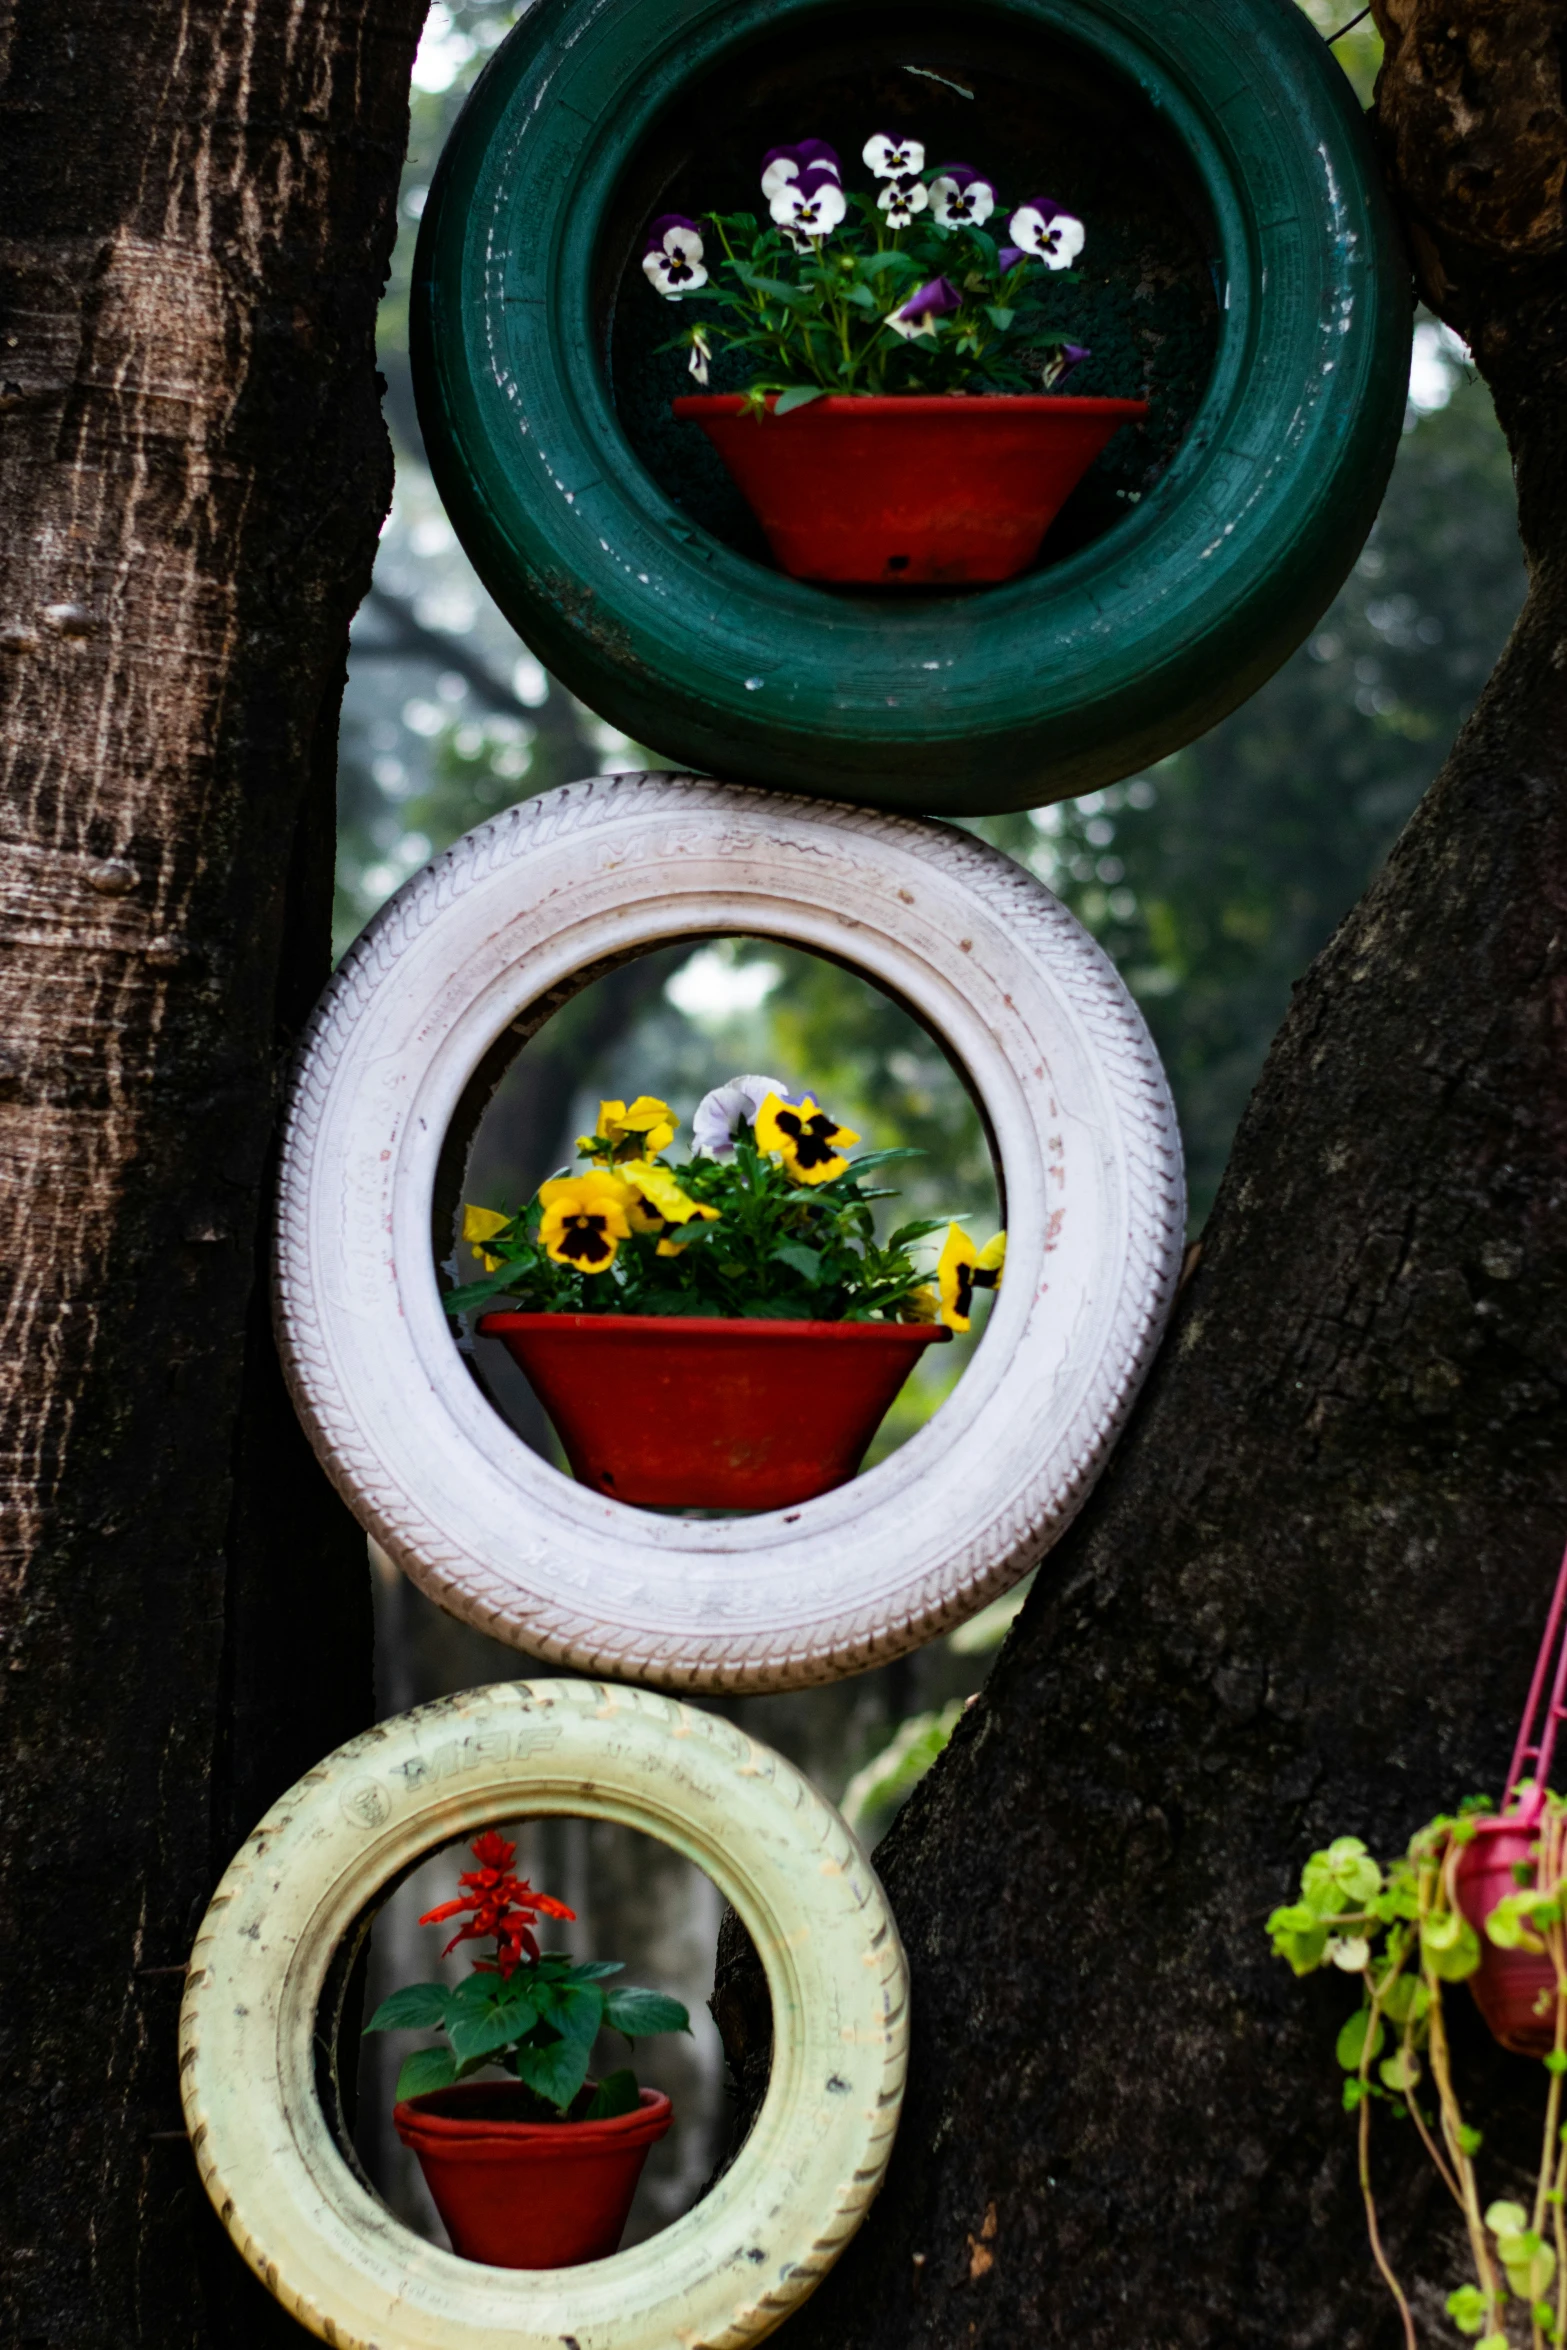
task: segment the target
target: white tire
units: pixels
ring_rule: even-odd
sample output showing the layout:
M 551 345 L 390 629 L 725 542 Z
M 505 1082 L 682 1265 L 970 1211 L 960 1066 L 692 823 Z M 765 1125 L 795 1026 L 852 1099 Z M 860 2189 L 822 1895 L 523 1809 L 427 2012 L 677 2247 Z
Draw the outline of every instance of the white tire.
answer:
M 906 2063 L 908 1971 L 871 1863 L 840 1817 L 782 1757 L 723 1722 L 651 1693 L 548 1680 L 471 1691 L 384 1723 L 332 1754 L 279 1801 L 235 1857 L 216 1891 L 194 1947 L 180 2023 L 184 2112 L 205 2188 L 244 2258 L 299 2322 L 340 2350 L 699 2350 L 737 2350 L 764 2337 L 813 2290 L 857 2228 L 880 2185 L 898 2122 Z M 678 2222 L 633 2250 L 574 2269 L 523 2273 L 467 2262 L 414 2236 L 358 2181 L 330 2132 L 316 2089 L 318 2015 L 334 1954 L 393 1883 L 437 1845 L 522 1815 L 591 1817 L 626 1824 L 670 1844 L 707 1873 L 744 1919 L 764 1964 L 773 2003 L 774 2045 L 767 2097 L 743 2150 L 712 2192 Z
M 905 1652 L 999 1596 L 1060 1536 L 1097 1477 L 1155 1351 L 1175 1288 L 1185 1215 L 1179 1136 L 1161 1065 L 1135 1004 L 1099 947 L 1050 892 L 1009 859 L 947 826 L 673 776 L 647 774 L 566 786 L 480 826 L 402 887 L 358 941 L 322 997 L 299 1062 L 286 1130 L 276 1257 L 279 1339 L 297 1407 L 328 1472 L 373 1538 L 442 1606 L 503 1640 L 569 1666 L 666 1687 L 762 1691 L 825 1681 Z M 848 963 L 910 1005 L 965 1071 L 990 1127 L 1004 1179 L 1009 1257 L 987 1332 L 951 1399 L 898 1454 L 845 1487 L 789 1510 L 726 1522 L 654 1517 L 579 1486 L 537 1458 L 478 1394 L 442 1309 L 431 1242 L 432 1197 L 443 1140 L 474 1070 L 508 1027 L 524 1034 L 596 969 L 674 939 L 735 932 L 773 936 Z

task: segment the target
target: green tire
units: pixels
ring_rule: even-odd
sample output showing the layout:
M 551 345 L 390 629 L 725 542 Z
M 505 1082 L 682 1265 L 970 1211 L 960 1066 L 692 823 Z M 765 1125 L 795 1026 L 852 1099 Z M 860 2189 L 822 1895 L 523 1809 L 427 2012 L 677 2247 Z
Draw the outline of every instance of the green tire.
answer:
M 1292 0 L 998 0 L 939 19 L 879 0 L 538 0 L 488 66 L 453 133 L 426 206 L 416 262 L 412 325 L 415 378 L 430 464 L 456 530 L 492 595 L 539 657 L 594 709 L 659 754 L 745 782 L 952 817 L 1029 806 L 1087 791 L 1173 751 L 1241 703 L 1298 644 L 1345 578 L 1380 502 L 1404 415 L 1412 305 L 1408 269 L 1364 124 L 1341 69 Z M 1195 193 L 1216 300 L 1179 438 L 1148 489 L 1071 552 L 1012 583 L 963 595 L 892 597 L 831 592 L 784 577 L 697 520 L 617 408 L 612 361 L 618 288 L 631 283 L 646 206 L 677 184 L 656 158 L 670 119 L 787 45 L 808 74 L 813 42 L 842 44 L 850 22 L 892 59 L 930 54 L 945 70 L 902 66 L 956 90 L 964 37 L 1072 59 L 1150 126 L 1126 152 L 1165 140 Z M 797 87 L 778 138 L 811 132 Z M 971 148 L 985 150 L 984 107 L 964 117 Z

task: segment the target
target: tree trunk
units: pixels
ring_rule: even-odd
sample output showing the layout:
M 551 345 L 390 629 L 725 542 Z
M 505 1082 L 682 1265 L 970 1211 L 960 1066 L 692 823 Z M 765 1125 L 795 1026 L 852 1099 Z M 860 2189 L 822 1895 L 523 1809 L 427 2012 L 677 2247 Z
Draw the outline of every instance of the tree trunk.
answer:
M 1090 1507 L 1049 1561 L 983 1695 L 878 1856 L 910 1951 L 915 2005 L 910 2087 L 890 2180 L 864 2232 L 790 2331 L 791 2350 L 957 2350 L 957 2345 L 1352 2350 L 1402 2339 L 1369 2259 L 1332 2037 L 1359 1995 L 1337 1978 L 1300 1984 L 1269 1954 L 1262 1922 L 1329 1834 L 1358 1832 L 1385 1853 L 1471 1790 L 1499 1792 L 1567 1525 L 1567 276 L 1563 223 L 1562 7 L 1512 0 L 1377 0 L 1388 48 L 1378 118 L 1426 296 L 1473 345 L 1515 455 L 1531 591 L 1511 643 L 1447 764 L 1378 880 L 1303 982 L 1242 1126 L 1196 1269 L 1141 1407 Z M 1455 2341 L 1440 2301 L 1464 2274 L 1459 2245 L 1411 2131 L 1380 2111 L 1376 2162 L 1389 2239 L 1429 2341 Z M 1493 2194 L 1537 2154 L 1540 2071 L 1497 2054 L 1456 1996 L 1458 2061 L 1479 2095 Z M 733 1953 L 718 1995 L 742 2048 L 757 2029 Z
M 363 1543 L 314 1466 L 281 1389 L 265 1311 L 265 1198 L 281 1072 L 327 967 L 336 735 L 350 615 L 365 591 L 392 470 L 374 377 L 374 312 L 389 260 L 420 0 L 320 0 L 310 9 L 21 0 L 0 31 L 0 407 L 5 413 L 0 619 L 7 1039 L 0 1068 L 6 1343 L 0 1359 L 10 1510 L 0 1569 L 7 1752 L 0 1913 L 5 1949 L 2 2339 L 36 2350 L 164 2350 L 302 2339 L 230 2252 L 202 2196 L 180 2124 L 174 2033 L 183 1958 L 217 1870 L 272 1796 L 369 1716 L 369 1597 Z

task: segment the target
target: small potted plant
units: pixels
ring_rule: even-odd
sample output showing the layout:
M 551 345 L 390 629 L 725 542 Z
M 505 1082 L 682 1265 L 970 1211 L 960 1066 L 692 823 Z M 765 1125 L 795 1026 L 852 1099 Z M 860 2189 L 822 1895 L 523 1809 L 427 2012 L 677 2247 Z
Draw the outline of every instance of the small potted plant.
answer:
M 1147 416 L 1146 402 L 1062 396 L 1065 377 L 1092 354 L 1050 323 L 1049 281 L 1074 266 L 1086 240 L 1081 220 L 1040 194 L 1011 206 L 1002 239 L 988 225 L 999 209 L 995 183 L 967 163 L 928 167 L 920 141 L 876 133 L 862 151 L 879 192 L 846 189 L 838 153 L 818 138 L 771 150 L 762 160 L 761 189 L 769 216 L 662 214 L 648 229 L 642 267 L 666 302 L 701 305 L 701 316 L 665 347 L 687 349 L 691 374 L 705 387 L 715 350 L 735 352 L 754 373 L 744 393 L 700 393 L 675 401 L 675 415 L 702 426 L 756 514 L 781 567 L 795 577 L 902 589 L 1006 580 L 1031 564 L 1060 506 L 1117 430 Z
M 1000 1285 L 1005 1235 L 980 1248 L 951 1222 L 933 1283 L 909 1252 L 945 1219 L 913 1219 L 877 1243 L 872 1203 L 896 1194 L 865 1179 L 909 1151 L 847 1152 L 858 1139 L 812 1097 L 762 1075 L 743 1075 L 708 1093 L 695 1113 L 693 1157 L 668 1163 L 678 1121 L 656 1098 L 602 1102 L 595 1133 L 579 1139 L 583 1169 L 551 1179 L 517 1212 L 468 1207 L 463 1235 L 480 1253 L 485 1276 L 446 1297 L 450 1313 L 485 1307 L 478 1329 L 505 1342 L 554 1422 L 576 1478 L 599 1491 L 644 1507 L 768 1509 L 807 1500 L 852 1478 L 878 1425 L 923 1349 L 969 1327 L 977 1293 Z
M 1276 1910 L 1267 1922 L 1274 1948 L 1300 1976 L 1331 1966 L 1359 1979 L 1361 2000 L 1337 2036 L 1345 2108 L 1357 2116 L 1360 2176 L 1373 2257 L 1399 2308 L 1408 2350 L 1418 2342 L 1412 2312 L 1382 2245 L 1370 2172 L 1370 2122 L 1375 2104 L 1412 2123 L 1463 2219 L 1474 2274 L 1450 2292 L 1445 2306 L 1461 2333 L 1480 2337 L 1479 2350 L 1509 2350 L 1509 2306 L 1523 2303 L 1532 2350 L 1567 2342 L 1567 2135 L 1563 2128 L 1562 2091 L 1567 2066 L 1567 1803 L 1545 1785 L 1567 1684 L 1567 1564 L 1564 1560 L 1501 1807 L 1475 1797 L 1417 1831 L 1404 1856 L 1385 1868 L 1352 1835 L 1337 1838 L 1306 1861 L 1298 1901 Z M 1466 1980 L 1491 2032 L 1506 2049 L 1541 2060 L 1545 2076 L 1543 2153 L 1530 2204 L 1482 2198 L 1476 2167 L 1482 2134 L 1466 2120 L 1455 2087 L 1443 2006 L 1444 1986 Z M 1554 1656 L 1553 1686 L 1541 1729 L 1541 1707 Z
M 542 1951 L 533 1929 L 539 1916 L 571 1921 L 575 1913 L 511 1873 L 516 1844 L 489 1830 L 470 1846 L 477 1867 L 460 1875 L 458 1896 L 425 1914 L 421 1925 L 465 1918 L 442 1956 L 466 1941 L 493 1942 L 494 1950 L 456 1987 L 436 1981 L 407 1986 L 380 2004 L 366 2032 L 440 2028 L 449 2045 L 415 2051 L 401 2064 L 393 2120 L 400 2139 L 416 2153 L 438 2212 L 459 2256 L 499 2267 L 561 2268 L 609 2256 L 618 2246 L 646 2155 L 674 2119 L 669 2097 L 638 2085 L 630 2068 L 588 2079 L 593 2046 L 602 2027 L 636 2038 L 690 2028 L 686 2007 L 658 1992 L 611 1984 L 621 1965 Z

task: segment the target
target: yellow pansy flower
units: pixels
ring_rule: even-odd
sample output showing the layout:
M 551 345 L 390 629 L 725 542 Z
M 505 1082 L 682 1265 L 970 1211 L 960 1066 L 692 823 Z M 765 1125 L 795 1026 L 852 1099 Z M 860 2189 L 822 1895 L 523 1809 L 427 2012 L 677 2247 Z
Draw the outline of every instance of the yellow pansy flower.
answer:
M 902 1299 L 897 1309 L 900 1320 L 907 1323 L 930 1324 L 937 1320 L 941 1302 L 935 1288 L 928 1283 L 912 1291 Z
M 639 1194 L 627 1210 L 632 1229 L 645 1234 L 664 1233 L 656 1253 L 662 1256 L 679 1256 L 685 1246 L 667 1237 L 667 1227 L 683 1225 L 696 1217 L 709 1222 L 719 1220 L 720 1210 L 698 1202 L 683 1190 L 669 1170 L 645 1159 L 619 1162 L 616 1173 Z
M 475 1248 L 485 1272 L 499 1269 L 503 1260 L 486 1252 L 482 1244 L 507 1230 L 514 1219 L 500 1213 L 466 1204 L 463 1212 L 462 1239 Z
M 621 1100 L 602 1100 L 594 1137 L 579 1137 L 579 1148 L 587 1151 L 594 1143 L 609 1144 L 613 1152 L 627 1151 L 637 1157 L 649 1157 L 666 1149 L 673 1140 L 679 1121 L 663 1101 L 651 1096 L 638 1096 L 629 1106 Z
M 1006 1248 L 1006 1233 L 998 1234 L 980 1251 L 959 1225 L 951 1223 L 938 1265 L 938 1281 L 941 1304 L 941 1320 L 954 1331 L 968 1331 L 975 1289 L 999 1289 Z
M 587 1273 L 603 1272 L 613 1260 L 620 1240 L 630 1237 L 627 1209 L 635 1196 L 616 1176 L 597 1168 L 581 1176 L 554 1179 L 540 1185 L 538 1197 L 543 1210 L 537 1239 L 551 1260 Z
M 754 1132 L 757 1149 L 779 1156 L 792 1179 L 808 1186 L 830 1181 L 845 1171 L 849 1162 L 840 1153 L 861 1138 L 856 1132 L 841 1127 L 808 1095 L 796 1104 L 785 1103 L 777 1093 L 769 1093 L 756 1112 Z

